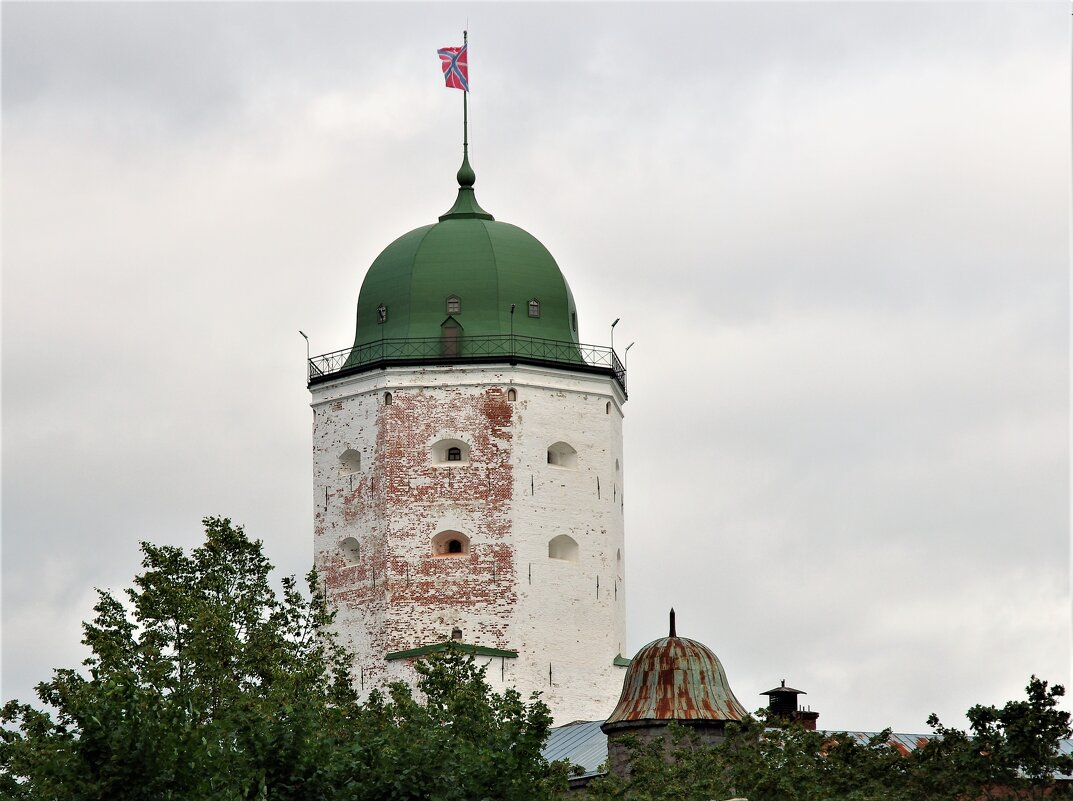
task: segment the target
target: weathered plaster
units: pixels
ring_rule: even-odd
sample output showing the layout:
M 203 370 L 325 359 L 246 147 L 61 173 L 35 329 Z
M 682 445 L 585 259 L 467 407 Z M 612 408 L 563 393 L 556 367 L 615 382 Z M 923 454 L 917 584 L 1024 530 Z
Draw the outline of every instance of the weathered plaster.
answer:
M 539 690 L 558 723 L 606 717 L 619 697 L 624 669 L 611 664 L 625 644 L 624 616 L 621 392 L 610 378 L 528 366 L 381 369 L 314 387 L 314 554 L 343 640 L 355 651 L 359 684 L 365 693 L 393 679 L 414 680 L 415 674 L 406 660 L 386 662 L 384 654 L 443 641 L 458 626 L 465 642 L 519 652 L 518 659 L 484 658 L 493 687 L 515 686 L 525 695 Z M 431 538 L 449 528 L 470 538 L 467 554 L 434 556 Z M 450 438 L 469 445 L 468 463 L 434 462 L 433 445 Z M 578 562 L 548 558 L 548 542 L 563 533 L 579 543 Z M 578 452 L 576 468 L 548 464 L 548 445 L 565 441 Z M 349 449 L 361 454 L 361 470 L 340 476 L 340 457 Z M 360 558 L 352 565 L 340 543 L 350 536 L 360 543 Z M 517 401 L 507 401 L 509 388 L 517 392 Z

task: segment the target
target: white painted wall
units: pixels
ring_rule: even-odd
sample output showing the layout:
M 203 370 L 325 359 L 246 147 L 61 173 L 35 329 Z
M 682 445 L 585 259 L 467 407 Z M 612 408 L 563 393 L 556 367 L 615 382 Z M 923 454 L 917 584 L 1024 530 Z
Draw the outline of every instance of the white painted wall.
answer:
M 518 651 L 518 659 L 484 658 L 492 687 L 514 686 L 524 694 L 539 690 L 559 724 L 579 719 L 602 719 L 611 712 L 620 692 L 625 669 L 611 663 L 625 645 L 622 408 L 624 398 L 613 379 L 546 368 L 507 365 L 400 368 L 371 371 L 313 387 L 314 552 L 343 640 L 355 652 L 357 677 L 365 692 L 394 679 L 412 680 L 415 675 L 406 661 L 385 662 L 383 654 L 443 641 L 457 625 L 467 643 Z M 469 536 L 472 552 L 461 557 L 432 557 L 430 541 L 435 534 L 450 527 Z M 471 446 L 466 464 L 433 464 L 433 445 L 448 438 Z M 580 544 L 577 563 L 548 558 L 548 541 L 564 533 Z M 576 468 L 548 465 L 547 448 L 561 441 L 577 450 Z M 350 448 L 361 453 L 361 471 L 340 476 L 340 456 Z M 350 566 L 339 544 L 349 536 L 362 543 L 359 564 Z M 509 388 L 517 390 L 517 401 L 506 401 Z M 392 393 L 392 405 L 384 405 L 385 392 Z

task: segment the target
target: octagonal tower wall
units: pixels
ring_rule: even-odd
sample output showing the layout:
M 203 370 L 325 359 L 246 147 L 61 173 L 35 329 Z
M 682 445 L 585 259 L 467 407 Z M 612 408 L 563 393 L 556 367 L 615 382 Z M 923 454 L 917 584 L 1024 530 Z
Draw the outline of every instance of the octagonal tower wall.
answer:
M 625 647 L 622 407 L 624 396 L 612 377 L 530 365 L 454 365 L 372 370 L 313 385 L 313 457 L 314 557 L 341 641 L 354 653 L 355 680 L 363 694 L 394 680 L 417 681 L 411 658 L 398 654 L 445 641 L 458 628 L 463 643 L 475 646 L 493 690 L 515 687 L 525 696 L 539 691 L 558 723 L 606 717 L 621 689 L 624 669 L 614 663 Z

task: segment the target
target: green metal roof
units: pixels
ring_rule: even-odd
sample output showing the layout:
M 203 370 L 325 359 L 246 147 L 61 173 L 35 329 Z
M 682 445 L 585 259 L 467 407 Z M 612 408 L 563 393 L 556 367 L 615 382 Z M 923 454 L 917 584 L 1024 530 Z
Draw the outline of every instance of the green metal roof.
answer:
M 386 653 L 385 660 L 392 661 L 400 659 L 415 658 L 447 650 L 449 642 L 441 642 L 416 648 Z M 510 650 L 500 649 L 470 644 L 456 644 L 456 648 L 464 653 L 479 656 L 485 656 L 511 658 L 518 658 L 518 652 Z
M 447 299 L 457 296 L 462 310 L 450 313 L 464 337 L 512 334 L 577 343 L 576 310 L 570 289 L 552 255 L 536 238 L 517 226 L 497 221 L 477 204 L 472 185 L 475 179 L 467 157 L 459 171 L 458 199 L 437 224 L 422 226 L 396 239 L 374 260 L 362 284 L 358 301 L 355 347 L 383 339 L 405 339 L 441 336 L 441 328 L 448 318 Z M 529 301 L 539 301 L 540 317 L 529 316 Z M 380 324 L 377 311 L 383 305 L 387 319 Z M 511 304 L 516 305 L 512 322 Z

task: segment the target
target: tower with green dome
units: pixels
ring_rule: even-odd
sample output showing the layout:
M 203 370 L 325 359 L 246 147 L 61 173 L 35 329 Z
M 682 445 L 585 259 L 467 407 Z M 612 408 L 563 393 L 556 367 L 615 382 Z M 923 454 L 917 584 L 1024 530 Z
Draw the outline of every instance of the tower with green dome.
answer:
M 477 201 L 466 146 L 454 205 L 436 221 L 396 238 L 370 265 L 358 297 L 355 338 L 352 347 L 309 360 L 313 412 L 314 551 L 339 633 L 357 656 L 358 687 L 365 693 L 398 679 L 414 681 L 413 661 L 454 637 L 488 665 L 486 676 L 498 690 L 513 685 L 525 695 L 539 690 L 558 723 L 603 717 L 622 689 L 625 637 L 622 411 L 626 398 L 625 371 L 612 349 L 578 342 L 578 313 L 567 281 L 547 248 L 522 228 L 496 220 Z

